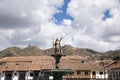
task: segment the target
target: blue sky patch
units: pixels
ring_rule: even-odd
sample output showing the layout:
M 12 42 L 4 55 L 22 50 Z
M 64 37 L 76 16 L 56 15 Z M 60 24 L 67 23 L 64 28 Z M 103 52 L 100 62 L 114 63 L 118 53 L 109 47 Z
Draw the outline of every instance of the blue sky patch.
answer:
M 54 23 L 59 24 L 61 24 L 63 20 L 64 19 L 68 19 L 73 20 L 73 18 L 72 17 L 68 15 L 66 11 L 67 11 L 68 3 L 71 1 L 69 0 L 64 0 L 64 5 L 60 8 L 59 9 L 61 12 L 54 14 L 53 18 L 57 21 Z
M 103 20 L 107 20 L 105 19 L 110 18 L 113 16 L 111 15 L 110 14 L 110 10 L 108 8 L 106 11 L 105 9 Z

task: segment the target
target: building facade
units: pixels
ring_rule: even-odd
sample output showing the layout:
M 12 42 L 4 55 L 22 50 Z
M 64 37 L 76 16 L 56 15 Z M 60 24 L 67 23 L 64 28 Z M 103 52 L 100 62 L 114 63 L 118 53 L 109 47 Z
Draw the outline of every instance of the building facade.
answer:
M 49 76 L 41 73 L 41 70 L 44 69 L 55 69 L 55 61 L 53 57 L 49 56 L 28 56 L 26 57 L 7 57 L 0 59 L 0 80 L 51 80 L 54 78 L 51 76 Z M 85 58 L 78 55 L 73 55 L 69 56 L 63 56 L 60 61 L 60 69 L 70 69 L 74 70 L 74 74 L 72 75 L 67 75 L 63 76 L 63 80 L 91 80 L 98 79 L 96 80 L 108 79 L 108 75 L 109 69 L 105 68 L 103 68 L 100 64 L 101 61 L 89 61 Z M 112 62 L 110 61 L 104 61 L 106 64 Z
M 120 61 L 114 61 L 114 62 L 109 65 L 109 66 L 111 69 L 109 71 L 109 80 L 120 80 Z

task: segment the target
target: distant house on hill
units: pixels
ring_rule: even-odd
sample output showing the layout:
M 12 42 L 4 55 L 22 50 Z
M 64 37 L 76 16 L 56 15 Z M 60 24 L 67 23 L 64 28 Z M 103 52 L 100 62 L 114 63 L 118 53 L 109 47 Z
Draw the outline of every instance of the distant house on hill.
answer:
M 0 80 L 37 80 L 39 78 L 41 80 L 48 80 L 53 78 L 50 76 L 45 75 L 41 74 L 41 70 L 44 69 L 55 69 L 55 61 L 53 57 L 49 56 L 28 56 L 26 57 L 7 57 L 0 59 Z M 82 57 L 78 55 L 68 55 L 70 56 L 65 56 L 61 58 L 60 63 L 60 69 L 72 69 L 74 70 L 74 74 L 73 75 L 69 75 L 63 76 L 63 80 L 73 79 L 72 80 L 78 79 L 82 80 L 82 79 L 86 80 L 95 79 L 108 79 L 108 72 L 109 68 L 105 68 L 104 70 L 103 66 L 100 65 L 101 61 L 89 61 L 84 57 Z M 106 64 L 110 63 L 111 61 L 109 60 L 105 60 L 107 61 L 102 61 Z

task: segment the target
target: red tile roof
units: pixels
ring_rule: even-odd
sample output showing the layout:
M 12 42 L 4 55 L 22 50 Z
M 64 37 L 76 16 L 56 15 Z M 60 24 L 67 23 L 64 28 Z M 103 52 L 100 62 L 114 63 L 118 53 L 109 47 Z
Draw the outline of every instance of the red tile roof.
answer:
M 49 69 L 55 69 L 55 61 L 53 57 L 49 56 L 28 56 L 24 57 L 8 57 L 0 59 L 0 72 L 5 71 L 25 71 L 34 70 Z M 69 56 L 63 56 L 60 61 L 60 68 L 62 69 L 66 69 L 81 70 L 103 70 L 103 66 L 100 65 L 100 62 L 102 61 L 87 61 L 86 58 L 82 57 L 78 55 L 73 55 Z M 105 62 L 107 64 L 111 62 L 111 60 L 106 60 L 101 62 Z
M 120 60 L 116 60 L 118 61 L 114 61 L 107 66 L 111 69 L 120 69 Z
M 28 56 L 30 57 L 26 56 L 28 57 L 8 57 L 1 59 L 0 60 L 1 65 L 0 66 L 0 71 L 24 71 L 28 70 L 26 71 L 31 70 L 36 70 L 47 69 L 51 69 L 55 68 L 54 64 L 55 64 L 54 58 L 50 56 Z

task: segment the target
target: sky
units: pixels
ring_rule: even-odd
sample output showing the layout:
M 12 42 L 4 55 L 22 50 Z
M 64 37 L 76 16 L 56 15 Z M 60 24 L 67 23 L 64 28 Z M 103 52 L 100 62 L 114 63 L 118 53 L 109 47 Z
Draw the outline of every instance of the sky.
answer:
M 120 0 L 9 0 L 0 0 L 0 50 L 2 50 L 6 48 L 16 46 L 21 48 L 25 48 L 29 45 L 41 47 L 39 48 L 43 49 L 47 49 L 53 47 L 53 42 L 54 42 L 56 38 L 60 38 L 63 37 L 63 39 L 61 42 L 62 46 L 65 45 L 70 45 L 74 47 L 83 48 L 89 48 L 97 51 L 104 52 L 109 50 L 113 50 L 120 49 Z

